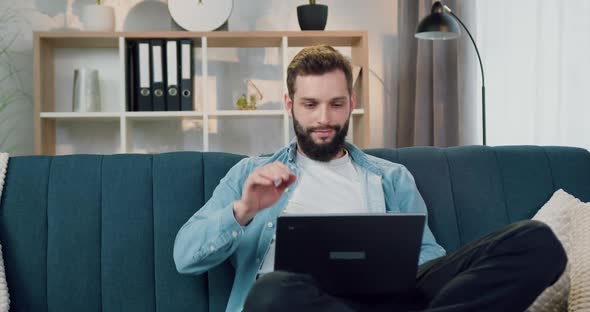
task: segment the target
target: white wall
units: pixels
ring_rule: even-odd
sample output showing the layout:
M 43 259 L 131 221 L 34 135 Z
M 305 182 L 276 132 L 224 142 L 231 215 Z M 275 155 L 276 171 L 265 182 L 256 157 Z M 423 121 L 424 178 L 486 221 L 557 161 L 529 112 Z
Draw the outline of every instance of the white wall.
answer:
M 53 30 L 65 27 L 81 30 L 82 24 L 79 17 L 83 5 L 95 2 L 91 0 L 63 0 L 59 1 L 41 0 L 0 0 L 0 12 L 7 12 L 10 17 L 10 22 L 0 21 L 0 35 L 5 43 L 7 38 L 15 38 L 10 47 L 10 58 L 0 57 L 0 74 L 15 72 L 10 79 L 0 81 L 0 92 L 19 90 L 21 96 L 0 113 L 0 143 L 4 137 L 8 137 L 4 145 L 0 145 L 0 149 L 7 149 L 14 154 L 33 154 L 32 91 L 32 32 Z M 357 1 L 353 0 L 321 0 L 317 2 L 329 5 L 329 14 L 326 30 L 369 30 L 370 67 L 371 134 L 370 147 L 393 146 L 395 137 L 394 126 L 395 103 L 397 99 L 397 75 L 398 71 L 397 44 L 397 1 L 385 0 Z M 234 8 L 228 24 L 228 31 L 299 30 L 295 8 L 307 1 L 261 0 L 234 0 Z M 124 30 L 126 18 L 131 9 L 142 1 L 134 0 L 107 0 L 103 2 L 116 8 L 117 30 Z M 147 1 L 166 3 L 166 1 L 145 0 L 144 5 Z

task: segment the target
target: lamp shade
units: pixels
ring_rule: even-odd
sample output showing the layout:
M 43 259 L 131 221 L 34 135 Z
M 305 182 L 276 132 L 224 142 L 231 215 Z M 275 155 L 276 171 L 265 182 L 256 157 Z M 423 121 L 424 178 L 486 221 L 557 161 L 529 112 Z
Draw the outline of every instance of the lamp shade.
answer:
M 445 40 L 458 38 L 461 34 L 460 26 L 454 18 L 444 12 L 444 8 L 440 1 L 436 1 L 432 7 L 431 14 L 422 19 L 416 28 L 415 37 L 419 39 L 436 40 Z

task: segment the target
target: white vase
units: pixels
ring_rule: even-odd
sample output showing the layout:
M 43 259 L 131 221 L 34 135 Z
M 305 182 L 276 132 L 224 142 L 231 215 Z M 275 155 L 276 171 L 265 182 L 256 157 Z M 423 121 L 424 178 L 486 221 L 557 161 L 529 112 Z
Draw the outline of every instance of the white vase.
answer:
M 85 30 L 90 31 L 115 31 L 115 13 L 113 7 L 108 6 L 104 5 L 93 4 L 91 5 L 87 5 L 83 7 L 82 16 L 82 21 L 84 25 Z

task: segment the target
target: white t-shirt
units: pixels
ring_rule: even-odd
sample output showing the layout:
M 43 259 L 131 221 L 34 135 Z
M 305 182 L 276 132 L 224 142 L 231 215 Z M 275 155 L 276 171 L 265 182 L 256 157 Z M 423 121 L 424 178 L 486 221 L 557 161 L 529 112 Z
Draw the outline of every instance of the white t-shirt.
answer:
M 359 176 L 348 153 L 338 159 L 327 162 L 315 161 L 298 152 L 295 162 L 298 169 L 297 185 L 291 194 L 283 214 L 318 214 L 341 213 L 367 213 L 368 209 L 364 207 Z M 274 271 L 275 242 L 274 236 L 259 273 L 264 274 Z

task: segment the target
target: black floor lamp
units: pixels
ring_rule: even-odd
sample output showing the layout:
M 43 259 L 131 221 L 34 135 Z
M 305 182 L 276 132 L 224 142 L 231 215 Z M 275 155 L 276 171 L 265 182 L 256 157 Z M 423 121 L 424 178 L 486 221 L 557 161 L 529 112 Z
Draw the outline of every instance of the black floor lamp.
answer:
M 481 69 L 482 81 L 482 116 L 483 138 L 483 145 L 486 145 L 486 120 L 485 97 L 485 83 L 483 66 L 479 51 L 475 42 L 470 32 L 461 20 L 452 12 L 450 8 L 438 1 L 437 1 L 432 5 L 431 14 L 422 19 L 417 27 L 415 34 L 415 37 L 419 39 L 436 40 L 442 40 L 455 39 L 459 37 L 461 33 L 460 28 L 456 22 L 457 21 L 460 23 L 467 33 L 475 48 Z M 445 13 L 447 12 L 454 17 L 454 19 Z

